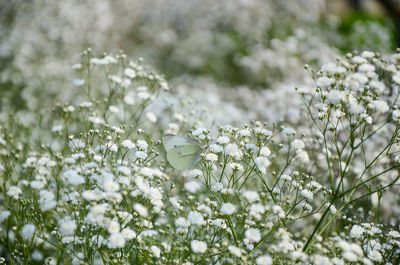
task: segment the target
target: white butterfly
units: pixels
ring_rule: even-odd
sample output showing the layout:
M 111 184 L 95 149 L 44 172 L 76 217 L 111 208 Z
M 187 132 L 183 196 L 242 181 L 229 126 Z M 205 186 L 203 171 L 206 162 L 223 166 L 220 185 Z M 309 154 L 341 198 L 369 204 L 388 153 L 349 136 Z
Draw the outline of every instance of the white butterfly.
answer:
M 171 166 L 178 170 L 184 171 L 193 168 L 195 164 L 199 161 L 202 150 L 200 144 L 193 140 L 185 137 L 181 137 L 172 135 L 167 135 L 163 137 L 163 144 L 167 154 L 167 159 Z

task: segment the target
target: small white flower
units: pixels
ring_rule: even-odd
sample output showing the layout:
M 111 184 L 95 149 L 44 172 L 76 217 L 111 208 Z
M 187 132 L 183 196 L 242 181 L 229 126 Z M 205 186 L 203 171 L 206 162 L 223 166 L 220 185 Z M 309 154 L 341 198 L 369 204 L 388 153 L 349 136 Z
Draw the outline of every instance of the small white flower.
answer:
M 31 239 L 33 236 L 36 230 L 36 228 L 34 224 L 25 224 L 22 229 L 21 232 L 21 236 L 25 239 Z
M 325 88 L 330 86 L 335 83 L 335 79 L 333 78 L 329 78 L 325 76 L 321 76 L 323 77 L 319 77 L 316 81 L 316 84 L 318 87 Z
M 208 161 L 214 162 L 218 160 L 218 156 L 217 155 L 212 153 L 208 153 L 205 158 L 206 158 L 207 162 Z
M 217 138 L 216 142 L 220 144 L 228 144 L 230 141 L 229 137 L 223 136 L 221 136 Z
M 380 252 L 376 250 L 372 250 L 372 251 L 368 253 L 368 258 L 372 259 L 371 260 L 380 263 L 378 262 L 382 262 L 382 256 Z
M 255 158 L 254 163 L 255 161 L 255 164 L 260 171 L 265 174 L 266 172 L 267 167 L 270 165 L 270 161 L 265 157 L 262 156 L 260 157 Z
M 189 181 L 184 184 L 185 189 L 191 193 L 195 193 L 199 191 L 202 187 L 201 183 L 200 183 L 196 181 Z
M 337 90 L 331 90 L 327 95 L 327 103 L 329 103 L 335 105 L 339 104 L 341 102 L 342 98 L 342 92 Z
M 386 102 L 382 100 L 376 100 L 371 103 L 371 104 L 373 108 L 377 111 L 381 113 L 385 113 L 385 112 L 389 111 L 389 107 L 387 103 L 388 102 Z
M 115 233 L 119 233 L 120 231 L 120 226 L 119 222 L 115 220 L 111 220 L 109 224 L 108 223 L 107 231 L 111 234 Z
M 296 139 L 291 142 L 291 147 L 297 149 L 302 149 L 306 146 L 305 145 L 303 141 L 299 139 Z
M 268 157 L 271 153 L 270 149 L 267 147 L 265 146 L 261 148 L 260 151 L 260 155 L 266 157 Z
M 193 240 L 191 243 L 191 248 L 194 253 L 205 253 L 207 249 L 207 244 L 205 242 L 196 240 Z
M 230 203 L 225 203 L 221 205 L 221 207 L 220 212 L 225 215 L 230 215 L 236 212 L 236 206 Z
M 239 258 L 242 256 L 243 250 L 241 248 L 234 246 L 230 245 L 229 247 L 228 245 L 228 251 L 235 256 Z
M 136 151 L 135 153 L 136 157 L 140 159 L 144 159 L 147 158 L 147 152 L 145 151 Z
M 306 189 L 304 189 L 301 191 L 301 195 L 305 197 L 306 199 L 310 201 L 313 200 L 313 193 L 310 191 Z
M 194 225 L 203 225 L 204 223 L 205 222 L 203 217 L 201 213 L 195 211 L 191 211 L 190 213 L 189 211 L 188 218 L 189 222 Z
M 273 262 L 272 258 L 268 255 L 262 255 L 264 256 L 259 256 L 256 260 L 256 264 L 259 265 L 272 265 L 273 263 Z
M 230 156 L 234 157 L 236 160 L 240 160 L 242 158 L 243 154 L 242 152 L 236 143 L 230 143 L 232 144 L 228 144 L 225 148 L 225 153 L 229 155 Z
M 259 242 L 261 239 L 261 234 L 259 230 L 255 228 L 248 228 L 245 233 L 245 237 L 251 242 Z
M 0 224 L 4 222 L 4 220 L 8 218 L 11 214 L 11 212 L 7 210 L 3 211 L 0 213 Z
M 112 234 L 111 234 L 108 240 L 108 247 L 113 249 L 118 248 L 123 248 L 125 245 L 126 241 L 123 234 L 121 233 L 114 233 Z
M 68 182 L 70 184 L 74 186 L 77 186 L 82 184 L 85 183 L 85 180 L 83 176 L 79 175 L 77 171 L 75 170 L 66 170 L 68 171 L 64 172 L 63 176 Z
M 211 144 L 209 147 L 210 151 L 212 151 L 214 153 L 221 153 L 223 151 L 223 147 L 221 145 L 215 144 Z
M 132 79 L 136 77 L 136 71 L 130 68 L 126 68 L 124 71 L 124 75 L 125 75 L 130 78 Z
M 145 151 L 147 151 L 148 147 L 148 143 L 146 141 L 142 140 L 138 140 L 136 145 L 137 145 L 138 150 Z
M 157 116 L 155 114 L 151 112 L 147 112 L 145 116 L 147 120 L 151 122 L 152 123 L 156 123 L 157 121 Z
M 362 227 L 358 225 L 353 225 L 353 226 L 350 232 L 350 237 L 353 238 L 360 238 L 363 234 L 365 231 L 366 230 Z
M 12 197 L 14 199 L 18 199 L 22 193 L 22 191 L 19 187 L 15 186 L 10 186 L 6 194 L 10 197 Z
M 148 211 L 146 207 L 139 203 L 135 203 L 133 209 L 134 207 L 134 209 L 141 217 L 146 218 L 148 215 Z
M 247 191 L 243 192 L 243 195 L 247 201 L 251 203 L 258 200 L 259 198 L 259 196 L 257 192 L 253 191 Z
M 184 217 L 180 217 L 175 220 L 175 225 L 178 227 L 186 228 L 190 226 L 190 222 L 186 219 Z
M 161 254 L 161 250 L 160 248 L 156 246 L 153 246 L 150 248 L 152 253 L 154 257 L 159 258 Z
M 71 219 L 71 217 L 67 216 L 59 220 L 59 230 L 62 236 L 73 236 L 77 227 L 76 221 Z

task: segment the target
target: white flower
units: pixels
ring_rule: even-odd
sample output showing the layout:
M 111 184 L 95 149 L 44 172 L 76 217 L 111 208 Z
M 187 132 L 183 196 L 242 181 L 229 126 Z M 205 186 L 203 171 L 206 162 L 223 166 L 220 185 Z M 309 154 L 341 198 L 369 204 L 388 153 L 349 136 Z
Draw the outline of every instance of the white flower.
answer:
M 121 233 L 115 233 L 111 234 L 108 240 L 108 247 L 111 248 L 123 248 L 125 245 L 126 241 L 123 234 Z
M 115 192 L 119 190 L 120 188 L 120 187 L 119 183 L 116 182 L 112 179 L 105 179 L 103 183 L 103 187 L 104 191 L 109 192 Z
M 72 169 L 70 170 L 66 170 L 68 171 L 64 172 L 63 176 L 68 182 L 70 184 L 74 186 L 77 186 L 82 184 L 85 183 L 85 180 L 83 176 L 79 175 L 77 171 Z
M 230 203 L 225 203 L 221 205 L 221 207 L 220 212 L 225 215 L 230 215 L 236 212 L 236 206 Z
M 219 183 L 215 183 L 211 186 L 211 190 L 215 192 L 218 192 L 222 190 L 223 188 L 224 190 L 224 185 L 222 183 L 218 182 Z
M 329 78 L 325 76 L 321 76 L 323 77 L 319 77 L 316 81 L 316 84 L 318 87 L 325 88 L 330 86 L 335 83 L 335 79 L 333 78 Z
M 130 68 L 126 68 L 124 71 L 124 75 L 125 75 L 130 78 L 132 79 L 136 77 L 136 71 Z
M 392 117 L 394 121 L 398 121 L 400 118 L 400 109 L 395 109 L 397 110 L 393 110 L 392 115 Z
M 273 263 L 273 262 L 272 258 L 268 255 L 262 255 L 264 256 L 259 256 L 256 260 L 256 264 L 259 265 L 272 265 Z
M 146 207 L 139 203 L 135 203 L 133 207 L 134 209 L 141 217 L 146 218 L 148 215 L 148 211 Z
M 102 199 L 103 197 L 103 192 L 102 192 L 99 190 L 87 190 L 82 192 L 82 196 L 85 200 L 92 201 L 98 201 Z
M 259 203 L 255 203 L 257 204 L 252 204 L 250 207 L 249 214 L 257 219 L 260 219 L 261 217 L 261 213 L 262 215 L 265 211 L 265 209 L 264 205 L 263 205 Z
M 304 189 L 301 191 L 301 195 L 303 196 L 310 201 L 313 200 L 313 193 L 310 191 L 306 189 Z
M 14 199 L 18 199 L 21 194 L 22 194 L 22 190 L 19 187 L 15 186 L 10 186 L 6 194 L 10 197 L 12 197 Z
M 175 220 L 175 224 L 177 227 L 181 227 L 186 228 L 190 226 L 190 222 L 186 219 L 184 217 L 180 217 Z
M 373 108 L 377 111 L 381 113 L 385 113 L 385 112 L 389 111 L 389 107 L 387 103 L 388 102 L 386 102 L 382 100 L 376 100 L 371 103 Z
M 156 246 L 153 246 L 150 248 L 153 255 L 154 256 L 157 258 L 159 258 L 161 254 L 161 252 L 160 248 Z
M 3 211 L 0 213 L 0 224 L 4 222 L 4 220 L 8 218 L 11 214 L 11 212 L 7 210 Z
M 229 247 L 228 245 L 228 251 L 235 256 L 239 258 L 243 255 L 242 254 L 243 250 L 241 248 L 234 246 L 230 245 Z
M 221 145 L 215 144 L 211 144 L 209 147 L 210 151 L 212 151 L 214 153 L 221 153 L 223 151 L 223 147 Z
M 124 98 L 124 102 L 128 105 L 135 105 L 136 100 L 135 99 L 135 93 L 133 91 L 129 91 L 125 96 Z
M 189 211 L 188 218 L 189 222 L 194 225 L 200 225 L 204 224 L 204 219 L 201 213 L 195 211 L 191 211 L 190 213 Z
M 372 259 L 371 260 L 380 263 L 378 262 L 382 262 L 382 256 L 380 252 L 376 250 L 372 250 L 372 251 L 368 253 L 368 258 Z
M 230 143 L 232 144 L 228 144 L 225 148 L 225 153 L 229 155 L 230 156 L 234 157 L 236 160 L 240 160 L 242 158 L 243 154 L 242 152 L 236 143 Z
M 218 156 L 217 155 L 212 153 L 208 153 L 205 157 L 207 161 L 209 161 L 214 162 L 218 160 Z
M 327 95 L 327 103 L 329 103 L 335 105 L 340 103 L 342 99 L 342 92 L 337 90 L 331 90 Z
M 261 148 L 260 151 L 260 155 L 263 156 L 268 157 L 271 153 L 270 149 L 267 147 L 265 146 Z
M 302 149 L 306 146 L 305 145 L 303 141 L 299 139 L 296 139 L 291 142 L 291 147 L 297 149 Z
M 184 188 L 191 193 L 195 193 L 199 191 L 202 187 L 201 183 L 200 183 L 196 181 L 189 181 L 184 184 Z
M 76 221 L 71 219 L 71 217 L 67 216 L 57 222 L 59 223 L 59 230 L 62 236 L 73 236 L 77 227 Z
M 253 191 L 247 191 L 243 192 L 243 195 L 247 201 L 251 203 L 258 200 L 259 198 L 259 196 L 257 192 Z
M 261 234 L 259 230 L 255 228 L 248 228 L 245 233 L 245 237 L 251 242 L 259 242 L 261 239 Z
M 217 138 L 216 142 L 220 144 L 228 144 L 230 141 L 229 137 L 223 136 L 221 136 Z
M 140 159 L 145 159 L 147 156 L 147 152 L 145 151 L 139 151 L 135 152 L 136 157 Z
M 109 224 L 108 223 L 107 231 L 111 234 L 115 233 L 119 233 L 120 231 L 120 226 L 119 222 L 115 220 L 111 220 Z
M 353 225 L 353 226 L 350 232 L 350 237 L 353 238 L 360 238 L 363 234 L 365 231 L 366 230 L 362 227 L 358 225 Z
M 129 228 L 124 228 L 121 232 L 126 240 L 131 240 L 137 236 L 135 232 Z
M 392 76 L 393 81 L 397 84 L 400 85 L 400 72 L 398 72 Z
M 205 242 L 196 240 L 193 240 L 191 243 L 191 248 L 194 253 L 205 253 L 207 249 L 207 244 Z
M 358 260 L 358 256 L 353 252 L 351 251 L 345 250 L 342 255 L 345 260 L 352 262 L 356 262 Z
M 255 161 L 255 164 L 260 171 L 265 174 L 266 172 L 267 167 L 270 165 L 270 161 L 265 157 L 262 156 L 260 157 L 255 158 L 254 163 Z
M 31 180 L 30 185 L 33 189 L 41 190 L 40 189 L 44 188 L 45 184 L 41 181 L 32 181 Z
M 55 200 L 55 196 L 52 192 L 45 190 L 41 190 L 39 194 L 40 196 L 39 203 L 41 207 L 42 211 L 46 211 L 50 210 L 56 206 L 57 204 L 57 202 Z
M 151 122 L 152 123 L 158 122 L 157 121 L 157 117 L 154 113 L 150 112 L 147 112 L 145 116 L 147 120 Z
M 142 140 L 138 140 L 136 146 L 137 144 L 137 148 L 142 151 L 147 151 L 148 147 L 148 143 L 146 141 Z
M 25 224 L 22 229 L 21 232 L 21 236 L 25 239 L 31 239 L 34 234 L 36 230 L 36 228 L 34 224 Z
M 400 238 L 400 233 L 396 231 L 391 231 L 387 234 L 393 238 Z M 0 218 L 0 222 L 1 224 L 1 220 Z
M 274 205 L 272 208 L 272 210 L 277 216 L 281 218 L 285 217 L 285 213 L 283 209 L 278 205 Z
M 239 171 L 243 171 L 244 169 L 242 165 L 237 163 L 229 163 L 229 167 L 233 170 Z
M 135 144 L 131 141 L 129 140 L 125 140 L 121 142 L 121 145 L 126 148 L 128 149 L 132 149 L 135 148 Z

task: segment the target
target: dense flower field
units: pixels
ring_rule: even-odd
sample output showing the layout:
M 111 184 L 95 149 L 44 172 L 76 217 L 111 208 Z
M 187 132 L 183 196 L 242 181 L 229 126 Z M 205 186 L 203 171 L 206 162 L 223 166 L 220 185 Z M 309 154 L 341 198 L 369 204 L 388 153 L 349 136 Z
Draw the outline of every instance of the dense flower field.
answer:
M 3 12 L 0 29 L 4 37 L 0 47 L 0 264 L 105 264 L 254 264 L 258 265 L 309 264 L 400 264 L 400 53 L 391 46 L 391 27 L 374 21 L 356 23 L 347 36 L 340 32 L 340 18 L 326 14 L 330 4 L 322 0 L 224 1 L 107 1 L 59 1 L 41 0 L 34 3 L 11 2 Z M 371 41 L 360 41 L 360 32 L 368 33 Z

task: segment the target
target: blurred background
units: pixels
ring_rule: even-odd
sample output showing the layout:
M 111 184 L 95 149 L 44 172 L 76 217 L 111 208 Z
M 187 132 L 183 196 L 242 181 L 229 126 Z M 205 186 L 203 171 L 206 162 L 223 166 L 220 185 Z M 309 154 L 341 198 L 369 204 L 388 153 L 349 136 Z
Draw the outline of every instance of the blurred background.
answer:
M 146 64 L 165 75 L 177 92 L 191 90 L 206 91 L 217 90 L 221 87 L 241 91 L 280 90 L 307 82 L 303 67 L 304 63 L 317 67 L 355 50 L 373 50 L 384 54 L 394 51 L 400 42 L 400 0 L 192 0 L 89 0 L 85 1 L 75 0 L 62 1 L 44 0 L 31 1 L 7 0 L 0 3 L 0 108 L 33 110 L 39 108 L 41 98 L 49 99 L 48 103 L 74 99 L 70 89 L 74 74 L 71 65 L 79 61 L 79 53 L 90 46 L 95 54 L 123 51 L 132 58 L 143 57 Z M 241 98 L 246 93 L 238 92 L 231 96 Z

